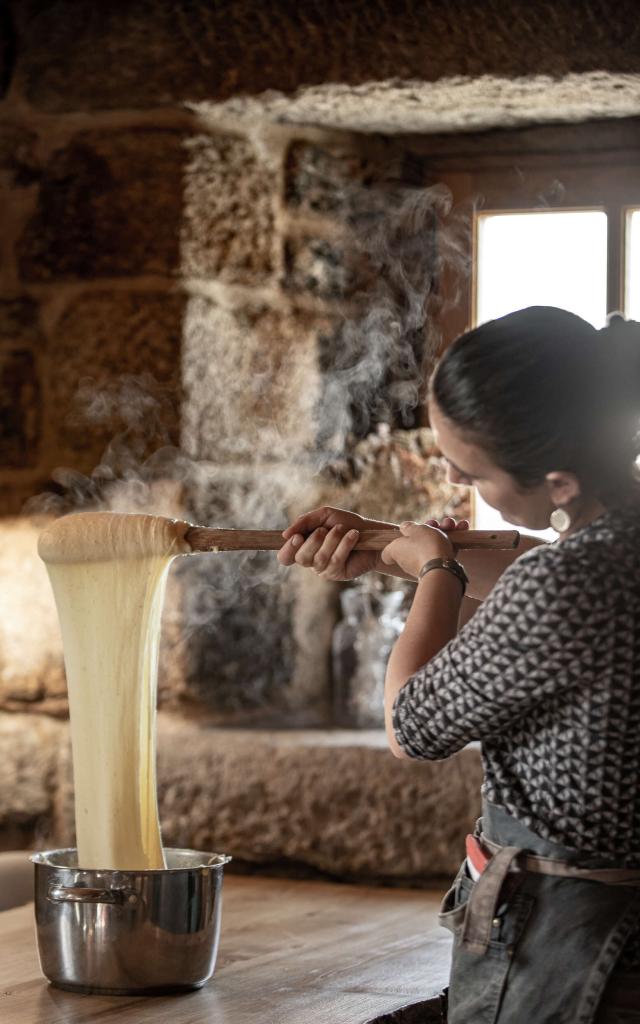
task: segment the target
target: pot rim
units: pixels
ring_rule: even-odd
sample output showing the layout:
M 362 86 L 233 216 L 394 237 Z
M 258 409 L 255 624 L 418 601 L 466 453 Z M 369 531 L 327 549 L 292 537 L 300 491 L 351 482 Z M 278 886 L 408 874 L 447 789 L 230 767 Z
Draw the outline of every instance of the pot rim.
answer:
M 223 867 L 233 859 L 230 855 L 207 852 L 186 848 L 176 848 L 168 847 L 164 848 L 164 853 L 173 853 L 181 855 L 189 855 L 201 858 L 202 862 L 172 867 L 139 869 L 129 868 L 100 868 L 96 867 L 84 868 L 76 864 L 64 864 L 52 861 L 51 857 L 67 854 L 77 855 L 77 847 L 68 847 L 35 852 L 29 858 L 35 867 L 43 867 L 58 870 L 66 870 L 87 873 L 130 875 L 145 875 L 154 876 L 162 874 L 172 874 L 209 868 Z

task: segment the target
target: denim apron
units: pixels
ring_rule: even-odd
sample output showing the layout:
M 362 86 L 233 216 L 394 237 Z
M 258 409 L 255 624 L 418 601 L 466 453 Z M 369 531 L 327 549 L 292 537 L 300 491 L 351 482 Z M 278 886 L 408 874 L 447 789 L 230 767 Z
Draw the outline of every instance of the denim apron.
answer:
M 526 870 L 509 871 L 499 889 L 499 895 L 486 925 L 486 940 L 481 953 L 477 943 L 469 942 L 467 906 L 475 884 L 469 876 L 465 861 L 444 899 L 439 922 L 453 932 L 454 940 L 449 990 L 448 1024 L 595 1024 L 604 989 L 627 940 L 640 921 L 640 887 L 534 873 Z M 498 806 L 486 803 L 479 824 L 485 837 L 504 848 L 520 848 L 540 857 L 586 869 L 608 868 L 612 865 L 584 860 L 578 852 L 540 838 Z

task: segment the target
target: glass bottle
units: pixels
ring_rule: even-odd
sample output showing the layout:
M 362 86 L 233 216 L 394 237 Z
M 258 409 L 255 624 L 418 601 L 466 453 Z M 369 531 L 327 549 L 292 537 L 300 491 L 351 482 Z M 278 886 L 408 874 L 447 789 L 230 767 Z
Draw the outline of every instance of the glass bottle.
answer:
M 392 647 L 403 626 L 399 611 L 403 598 L 403 591 L 392 591 L 373 596 L 369 585 L 361 583 L 342 591 L 340 597 L 343 619 L 335 626 L 332 641 L 334 698 L 334 716 L 337 725 L 354 728 L 381 728 L 384 724 L 384 680 L 388 658 Z M 380 606 L 379 615 L 374 609 L 374 601 Z

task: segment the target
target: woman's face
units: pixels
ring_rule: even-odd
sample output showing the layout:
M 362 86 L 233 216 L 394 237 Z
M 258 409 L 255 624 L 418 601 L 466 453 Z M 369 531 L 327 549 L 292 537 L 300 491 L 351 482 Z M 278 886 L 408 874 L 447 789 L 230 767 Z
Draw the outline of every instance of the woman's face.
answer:
M 448 481 L 456 485 L 473 486 L 488 505 L 498 510 L 508 522 L 531 529 L 543 529 L 548 527 L 550 514 L 554 507 L 547 487 L 544 483 L 535 488 L 523 490 L 511 475 L 495 465 L 490 456 L 477 444 L 471 441 L 449 420 L 442 413 L 433 398 L 429 402 L 430 421 L 439 448 L 448 466 Z

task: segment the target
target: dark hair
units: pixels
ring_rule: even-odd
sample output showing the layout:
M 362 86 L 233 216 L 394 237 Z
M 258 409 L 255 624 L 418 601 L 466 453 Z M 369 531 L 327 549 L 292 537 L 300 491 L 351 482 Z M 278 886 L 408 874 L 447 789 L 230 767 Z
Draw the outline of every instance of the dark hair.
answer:
M 609 506 L 628 500 L 635 488 L 634 463 L 640 451 L 640 324 L 612 313 L 607 326 L 599 331 L 576 315 L 557 307 L 535 306 L 514 312 L 462 334 L 445 352 L 432 377 L 429 391 L 443 414 L 489 453 L 495 463 L 526 489 L 540 484 L 548 472 L 562 470 L 574 472 L 587 492 Z

